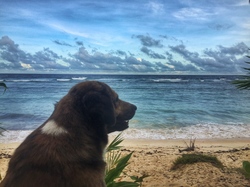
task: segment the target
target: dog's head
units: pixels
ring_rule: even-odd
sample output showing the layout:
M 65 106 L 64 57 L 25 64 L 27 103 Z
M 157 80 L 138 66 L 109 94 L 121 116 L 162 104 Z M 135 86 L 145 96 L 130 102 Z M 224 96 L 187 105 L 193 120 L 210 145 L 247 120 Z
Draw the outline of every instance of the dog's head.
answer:
M 106 84 L 101 82 L 93 81 L 86 81 L 76 85 L 69 91 L 69 95 L 71 95 L 77 103 L 75 103 L 80 109 L 84 116 L 90 123 L 100 125 L 104 125 L 106 128 L 108 133 L 115 131 L 120 131 L 124 130 L 128 127 L 129 121 L 134 115 L 137 108 L 136 106 L 127 102 L 120 100 L 117 94 Z

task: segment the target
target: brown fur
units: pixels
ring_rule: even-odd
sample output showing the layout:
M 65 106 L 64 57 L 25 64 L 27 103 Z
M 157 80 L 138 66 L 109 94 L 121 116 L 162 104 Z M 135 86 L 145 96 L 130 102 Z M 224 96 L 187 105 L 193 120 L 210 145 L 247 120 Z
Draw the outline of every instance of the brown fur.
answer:
M 61 99 L 56 105 L 54 111 L 47 121 L 30 134 L 16 150 L 10 161 L 6 176 L 0 185 L 0 187 L 105 187 L 104 179 L 105 163 L 103 160 L 103 152 L 108 140 L 108 133 L 115 131 L 120 131 L 128 128 L 128 124 L 127 120 L 131 119 L 135 115 L 136 106 L 120 100 L 115 92 L 107 85 L 103 83 L 94 81 L 90 81 L 77 84 L 71 88 L 68 94 Z M 53 126 L 52 131 L 46 130 L 44 126 L 49 127 Z

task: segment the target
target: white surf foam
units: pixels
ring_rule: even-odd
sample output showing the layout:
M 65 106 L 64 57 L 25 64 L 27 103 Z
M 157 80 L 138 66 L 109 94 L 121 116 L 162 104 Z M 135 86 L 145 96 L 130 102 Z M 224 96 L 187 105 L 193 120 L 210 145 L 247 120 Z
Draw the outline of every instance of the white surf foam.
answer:
M 234 138 L 250 138 L 250 125 L 241 124 L 235 125 L 229 125 L 207 124 L 198 124 L 196 125 L 178 128 L 173 128 L 151 129 L 141 129 L 129 128 L 123 132 L 123 137 L 126 139 L 152 139 L 156 140 L 175 139 L 188 139 L 192 138 L 201 139 L 208 139 L 219 138 L 223 139 Z M 0 142 L 3 143 L 17 142 L 21 142 L 33 131 L 29 130 L 19 130 L 17 131 L 7 131 L 3 132 L 3 136 L 0 136 Z M 120 133 L 118 132 L 114 132 L 113 135 Z
M 86 77 L 72 77 L 72 80 L 86 80 L 88 78 Z
M 57 79 L 58 82 L 67 82 L 71 80 L 72 79 Z
M 12 131 L 7 130 L 9 131 L 4 131 L 0 137 L 0 143 L 8 143 L 17 142 L 21 142 L 33 131 L 31 130 L 18 130 L 14 131 L 10 130 Z
M 241 124 L 235 125 L 227 125 L 207 124 L 199 124 L 191 126 L 178 128 L 151 129 L 128 129 L 123 132 L 123 137 L 129 139 L 153 139 L 157 140 L 172 139 L 189 139 L 193 137 L 197 139 L 205 139 L 220 138 L 224 139 L 231 138 L 250 138 L 250 125 L 245 125 Z

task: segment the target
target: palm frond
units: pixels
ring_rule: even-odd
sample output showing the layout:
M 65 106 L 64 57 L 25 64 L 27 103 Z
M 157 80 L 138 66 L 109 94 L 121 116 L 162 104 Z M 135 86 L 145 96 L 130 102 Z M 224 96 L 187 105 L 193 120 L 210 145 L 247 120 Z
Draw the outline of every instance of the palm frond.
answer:
M 8 88 L 6 84 L 2 82 L 0 82 L 0 86 L 4 87 L 4 94 L 5 92 Z
M 238 89 L 250 89 L 250 77 L 246 77 L 246 79 L 240 80 L 236 80 L 231 83 L 235 84 Z
M 121 154 L 118 150 L 123 146 L 119 146 L 122 141 L 124 140 L 121 135 L 121 133 L 120 132 L 108 146 L 106 149 L 106 164 L 107 162 L 106 169 L 106 173 L 107 173 L 116 166 L 117 162 L 118 163 L 121 156 Z
M 129 153 L 128 155 L 122 156 L 120 149 L 123 146 L 120 146 L 120 145 L 124 139 L 122 137 L 120 132 L 109 145 L 106 149 L 106 169 L 105 182 L 107 187 L 138 187 L 140 183 L 135 180 L 131 182 L 132 181 L 120 181 L 121 179 L 121 174 L 124 173 L 124 170 L 129 163 L 128 162 L 133 152 Z
M 131 157 L 132 153 L 133 154 L 131 151 L 131 153 L 119 159 L 116 166 L 112 169 L 110 170 L 106 173 L 105 180 L 107 187 L 111 187 L 115 184 L 113 183 L 118 183 L 114 181 L 116 180 L 115 179 L 119 178 L 124 169 L 128 164 L 128 162 Z M 138 186 L 137 182 L 136 184 L 135 182 L 134 185 Z
M 111 151 L 121 149 L 119 148 L 123 147 L 118 145 L 124 140 L 121 135 L 123 133 L 119 133 L 115 138 L 108 146 L 106 149 L 106 152 L 110 152 Z
M 110 151 L 111 152 L 107 152 L 106 155 L 106 160 L 107 164 L 106 167 L 106 171 L 110 171 L 111 169 L 115 167 L 119 160 L 121 156 L 121 153 L 120 152 Z
M 244 76 L 244 79 L 232 81 L 234 82 L 231 83 L 235 84 L 238 89 L 250 89 L 250 76 Z M 248 74 L 250 74 L 250 68 L 243 68 L 248 71 Z M 250 64 L 250 62 L 244 62 L 247 63 L 249 66 Z M 245 56 L 248 58 L 250 58 L 250 56 Z

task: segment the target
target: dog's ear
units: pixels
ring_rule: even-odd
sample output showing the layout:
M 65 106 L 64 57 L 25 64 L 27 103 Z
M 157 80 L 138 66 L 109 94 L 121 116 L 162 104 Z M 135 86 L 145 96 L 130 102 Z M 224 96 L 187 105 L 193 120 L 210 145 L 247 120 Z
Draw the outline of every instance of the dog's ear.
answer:
M 110 96 L 106 95 L 105 94 L 93 91 L 91 91 L 89 92 L 83 96 L 82 101 L 84 109 L 84 112 L 91 121 L 98 124 L 104 124 L 109 126 L 113 126 L 115 124 L 116 120 L 115 111 L 114 107 L 113 102 Z

